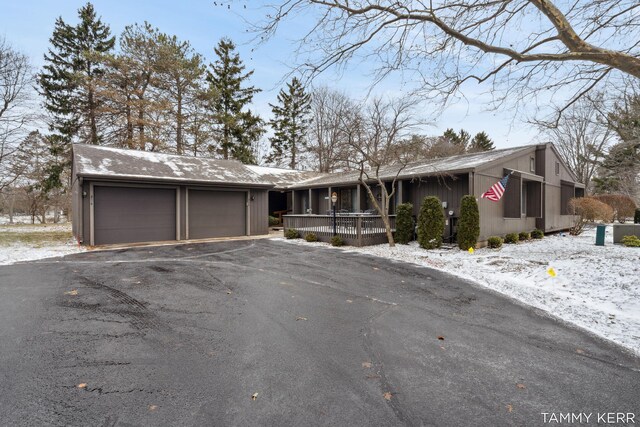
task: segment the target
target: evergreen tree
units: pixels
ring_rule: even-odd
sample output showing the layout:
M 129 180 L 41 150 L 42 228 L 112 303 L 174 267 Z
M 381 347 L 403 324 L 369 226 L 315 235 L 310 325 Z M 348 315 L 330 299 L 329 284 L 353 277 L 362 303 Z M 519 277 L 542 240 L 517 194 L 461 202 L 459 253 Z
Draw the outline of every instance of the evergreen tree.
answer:
M 115 42 L 115 38 L 111 36 L 109 26 L 104 24 L 96 15 L 92 3 L 88 3 L 77 11 L 80 21 L 76 26 L 66 24 L 60 16 L 56 21 L 53 34 L 50 40 L 52 46 L 44 56 L 46 63 L 38 77 L 40 92 L 44 98 L 44 106 L 51 116 L 50 127 L 52 134 L 48 139 L 53 155 L 65 157 L 68 152 L 69 144 L 75 141 L 96 144 L 100 143 L 99 112 L 101 101 L 95 94 L 95 80 L 103 74 L 101 55 L 111 50 Z M 53 181 L 60 180 L 59 174 L 66 165 L 57 165 L 51 169 Z
M 494 143 L 484 131 L 483 131 L 476 134 L 471 141 L 469 149 L 476 152 L 481 151 L 490 151 L 495 149 Z
M 417 237 L 419 243 L 422 248 L 429 249 L 433 249 L 441 247 L 443 240 L 443 236 L 445 224 L 445 218 L 441 202 L 437 196 L 429 196 L 424 198 L 419 214 L 418 220 Z
M 263 121 L 249 110 L 244 109 L 252 102 L 253 96 L 260 91 L 253 86 L 243 87 L 244 83 L 249 79 L 253 71 L 244 73 L 245 67 L 241 60 L 234 44 L 231 40 L 223 38 L 214 49 L 218 58 L 211 64 L 206 79 L 209 84 L 209 94 L 210 98 L 209 107 L 217 127 L 218 148 L 224 159 L 234 158 L 244 163 L 255 163 L 256 159 L 253 153 L 253 144 L 264 134 Z
M 460 217 L 457 230 L 457 240 L 459 248 L 463 250 L 466 250 L 470 248 L 475 248 L 480 232 L 479 211 L 476 199 L 471 195 L 464 195 L 461 200 Z
M 291 82 L 287 84 L 287 91 L 281 89 L 278 95 L 278 105 L 270 104 L 274 117 L 269 123 L 274 131 L 274 136 L 270 138 L 272 152 L 267 161 L 281 163 L 288 159 L 288 165 L 290 169 L 295 169 L 298 164 L 297 156 L 304 141 L 310 121 L 311 101 L 311 95 L 305 92 L 304 88 L 298 79 L 294 77 Z
M 411 203 L 398 204 L 396 211 L 396 227 L 395 240 L 401 244 L 407 244 L 414 238 L 414 221 L 412 216 L 413 206 Z
M 449 128 L 444 132 L 443 137 L 447 140 L 452 144 L 460 148 L 462 153 L 463 153 L 469 148 L 470 134 L 462 128 L 458 134 L 451 128 Z

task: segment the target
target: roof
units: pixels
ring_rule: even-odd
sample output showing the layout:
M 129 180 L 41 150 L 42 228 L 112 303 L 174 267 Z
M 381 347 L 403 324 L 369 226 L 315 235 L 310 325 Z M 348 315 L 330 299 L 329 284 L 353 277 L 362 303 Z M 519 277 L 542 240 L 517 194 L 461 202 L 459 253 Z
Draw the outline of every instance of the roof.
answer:
M 315 178 L 328 175 L 329 174 L 311 171 L 304 171 L 287 169 L 261 166 L 251 165 L 246 165 L 250 170 L 261 177 L 262 180 L 272 183 L 277 188 L 281 188 L 283 189 L 304 181 Z
M 185 156 L 83 144 L 73 144 L 73 157 L 75 172 L 78 176 L 89 177 L 98 177 L 122 179 L 127 178 L 214 184 L 239 185 L 254 187 L 273 187 L 273 184 L 254 172 L 245 165 L 235 160 L 223 160 L 200 157 Z
M 379 171 L 379 178 L 386 180 L 394 179 L 401 168 L 398 179 L 409 179 L 444 173 L 454 173 L 474 170 L 524 151 L 529 151 L 537 146 L 534 145 L 524 146 L 474 153 L 418 161 L 407 164 L 403 169 L 401 165 L 382 166 Z M 360 170 L 346 172 L 327 174 L 296 183 L 292 188 L 323 186 L 346 184 L 355 184 L 359 182 Z

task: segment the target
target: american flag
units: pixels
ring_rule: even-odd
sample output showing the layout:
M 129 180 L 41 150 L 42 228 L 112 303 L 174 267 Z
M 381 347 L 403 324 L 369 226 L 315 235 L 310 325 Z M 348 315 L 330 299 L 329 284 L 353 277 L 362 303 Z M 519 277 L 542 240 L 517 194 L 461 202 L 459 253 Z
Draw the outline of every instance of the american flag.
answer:
M 491 188 L 481 195 L 481 198 L 486 198 L 492 201 L 498 202 L 503 195 L 505 191 L 510 174 L 508 174 L 495 184 Z

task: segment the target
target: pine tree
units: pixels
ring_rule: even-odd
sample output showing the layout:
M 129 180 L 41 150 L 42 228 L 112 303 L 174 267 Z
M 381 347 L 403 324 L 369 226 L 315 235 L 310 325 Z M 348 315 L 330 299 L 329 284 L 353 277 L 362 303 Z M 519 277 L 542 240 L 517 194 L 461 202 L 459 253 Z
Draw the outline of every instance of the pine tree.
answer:
M 458 134 L 451 128 L 449 128 L 444 132 L 443 137 L 447 140 L 452 144 L 460 148 L 461 153 L 463 153 L 469 148 L 470 134 L 462 128 Z
M 445 218 L 441 202 L 437 196 L 429 196 L 424 198 L 419 214 L 417 227 L 417 238 L 421 247 L 427 249 L 433 249 L 441 247 L 443 240 L 443 236 L 445 225 Z
M 95 94 L 95 80 L 105 72 L 101 64 L 101 55 L 111 50 L 115 42 L 115 38 L 111 36 L 109 26 L 104 24 L 96 15 L 92 3 L 88 3 L 77 11 L 80 21 L 76 26 L 66 24 L 60 16 L 56 21 L 53 34 L 50 40 L 52 46 L 44 56 L 46 63 L 38 77 L 40 92 L 44 98 L 44 106 L 51 116 L 50 127 L 52 134 L 48 139 L 52 153 L 57 156 L 66 157 L 70 144 L 75 141 L 96 144 L 101 142 L 101 133 L 99 112 L 101 101 Z M 59 173 L 55 175 L 57 171 L 61 172 L 66 165 L 58 165 L 52 169 L 52 181 L 60 181 Z
M 243 110 L 252 102 L 253 96 L 260 91 L 253 86 L 243 87 L 244 83 L 251 77 L 254 71 L 244 72 L 245 68 L 231 40 L 225 38 L 220 41 L 214 50 L 218 58 L 215 62 L 211 63 L 206 79 L 209 84 L 210 101 L 209 106 L 218 131 L 219 151 L 225 159 L 233 158 L 245 163 L 255 163 L 256 159 L 253 153 L 253 144 L 264 134 L 263 121 L 249 110 Z
M 486 132 L 483 131 L 476 134 L 471 141 L 469 149 L 476 152 L 481 151 L 490 151 L 495 149 L 494 143 L 489 137 Z
M 477 202 L 474 196 L 470 195 L 466 195 L 461 198 L 460 218 L 458 223 L 457 236 L 458 247 L 463 250 L 467 250 L 476 246 L 480 231 L 479 212 Z
M 290 169 L 295 169 L 298 164 L 298 154 L 305 138 L 310 121 L 311 101 L 311 95 L 306 93 L 300 81 L 295 76 L 287 86 L 287 91 L 281 89 L 278 95 L 278 105 L 270 104 L 274 117 L 269 123 L 274 131 L 274 136 L 270 138 L 272 153 L 267 159 L 271 162 L 282 163 L 288 159 L 288 165 Z

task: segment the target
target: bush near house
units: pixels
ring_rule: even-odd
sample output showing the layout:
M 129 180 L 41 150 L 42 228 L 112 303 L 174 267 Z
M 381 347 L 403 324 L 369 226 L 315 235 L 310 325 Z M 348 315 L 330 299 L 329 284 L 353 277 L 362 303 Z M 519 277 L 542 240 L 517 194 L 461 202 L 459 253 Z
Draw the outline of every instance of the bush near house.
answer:
M 465 250 L 471 248 L 475 248 L 480 233 L 479 212 L 477 201 L 474 196 L 468 195 L 464 195 L 461 200 L 460 219 L 459 217 L 457 232 L 457 239 L 459 248 Z
M 544 237 L 544 233 L 542 230 L 538 229 L 534 229 L 531 233 L 531 237 L 534 239 L 541 239 Z
M 634 223 L 636 224 L 640 224 L 640 209 L 636 209 L 635 212 L 634 219 Z
M 519 241 L 527 241 L 531 239 L 531 234 L 527 232 L 520 232 L 518 236 L 519 237 Z
M 418 241 L 421 247 L 427 249 L 432 249 L 441 247 L 442 243 L 445 224 L 445 218 L 441 202 L 438 197 L 430 196 L 424 199 L 419 213 L 417 235 L 418 233 Z
M 581 198 L 572 198 L 569 202 L 569 212 L 574 215 L 574 219 L 573 224 L 570 230 L 570 235 L 578 235 L 582 233 L 586 224 L 597 221 L 609 222 L 613 221 L 614 211 L 612 207 L 600 201 L 593 197 L 583 197 Z
M 305 236 L 305 240 L 308 242 L 317 242 L 318 240 L 318 238 L 316 234 L 314 233 L 307 233 Z
M 413 206 L 411 203 L 404 203 L 397 206 L 396 213 L 396 224 L 395 241 L 401 244 L 408 244 L 413 238 L 415 224 L 412 216 Z
M 624 223 L 627 218 L 631 218 L 634 214 L 636 209 L 636 205 L 632 198 L 626 195 L 618 194 L 605 194 L 593 196 L 593 198 L 610 206 L 613 210 L 613 221 L 617 221 L 620 223 Z
M 488 247 L 491 248 L 498 248 L 502 247 L 503 243 L 503 239 L 500 237 L 496 236 L 492 236 L 487 239 Z
M 280 224 L 280 220 L 279 222 L 278 218 L 271 216 L 269 216 L 269 226 L 276 226 Z
M 634 235 L 629 235 L 631 236 L 623 236 L 622 241 L 623 245 L 629 247 L 640 247 L 640 238 Z
M 515 244 L 519 242 L 519 234 L 517 233 L 510 233 L 506 235 L 504 239 L 504 243 L 511 244 Z
M 300 236 L 299 232 L 295 229 L 289 228 L 291 229 L 287 229 L 285 233 L 285 238 L 290 239 L 295 239 L 300 237 Z
M 330 241 L 331 245 L 336 247 L 340 247 L 344 245 L 344 240 L 339 236 L 333 236 Z

